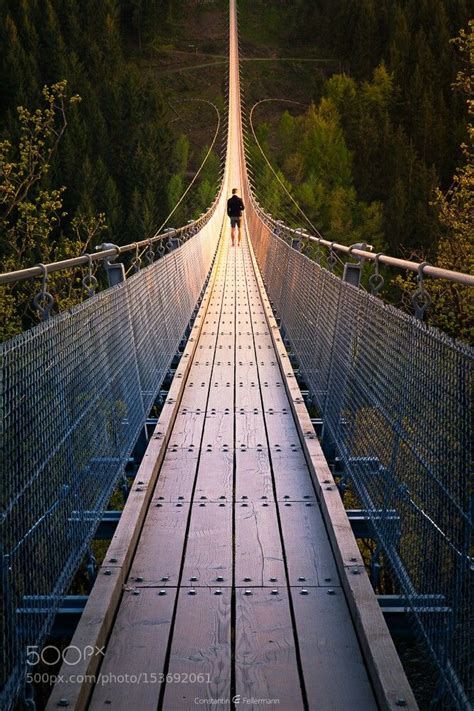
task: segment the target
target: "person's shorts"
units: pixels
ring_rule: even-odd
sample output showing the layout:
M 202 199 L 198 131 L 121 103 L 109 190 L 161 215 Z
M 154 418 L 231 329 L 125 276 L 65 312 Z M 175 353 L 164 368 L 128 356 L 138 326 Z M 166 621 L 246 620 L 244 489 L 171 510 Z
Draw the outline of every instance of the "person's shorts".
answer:
M 232 228 L 236 227 L 240 227 L 241 218 L 239 217 L 230 217 L 230 223 Z

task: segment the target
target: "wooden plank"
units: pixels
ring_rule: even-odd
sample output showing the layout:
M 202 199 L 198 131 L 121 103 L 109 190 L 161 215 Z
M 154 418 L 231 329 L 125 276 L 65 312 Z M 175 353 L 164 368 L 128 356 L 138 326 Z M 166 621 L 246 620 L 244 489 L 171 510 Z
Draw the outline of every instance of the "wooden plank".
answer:
M 204 411 L 205 410 L 208 397 L 209 386 L 205 379 L 200 378 L 199 380 L 189 379 L 181 401 L 181 405 L 182 409 L 195 410 L 199 409 Z M 210 345 L 209 348 L 213 350 L 214 346 Z
M 292 596 L 296 627 L 306 690 L 311 708 L 321 711 L 352 711 L 357 708 L 366 711 L 374 711 L 378 708 L 360 650 L 342 588 L 336 587 L 331 589 L 315 588 L 307 588 L 305 595 L 299 590 L 292 589 Z
M 234 351 L 235 333 L 230 333 L 227 331 L 219 335 L 217 345 L 217 355 L 223 358 L 228 351 Z
M 96 675 L 103 658 L 100 651 L 89 655 L 83 654 L 78 662 L 76 649 L 83 650 L 90 649 L 101 650 L 105 645 L 114 622 L 116 610 L 122 595 L 122 589 L 126 573 L 125 569 L 118 567 L 107 568 L 103 566 L 99 571 L 76 630 L 67 651 L 56 683 L 53 688 L 47 703 L 47 711 L 56 711 L 59 706 L 65 704 L 60 701 L 65 700 L 71 708 L 84 709 L 87 705 L 87 701 L 93 689 L 93 676 Z
M 259 375 L 264 382 L 265 380 L 272 381 L 273 379 L 278 380 L 280 379 L 280 372 L 276 357 L 274 352 L 270 351 L 267 353 L 263 353 L 258 360 L 258 367 Z
M 232 502 L 233 474 L 233 452 L 232 448 L 226 449 L 221 448 L 218 452 L 214 447 L 211 450 L 203 449 L 201 454 L 194 498 L 195 501 L 213 501 L 221 503 L 224 501 Z
M 176 589 L 168 589 L 164 595 L 155 589 L 144 589 L 139 591 L 125 591 L 101 667 L 99 681 L 96 685 L 88 708 L 94 711 L 109 706 L 113 708 L 125 708 L 148 709 L 157 707 L 174 604 L 176 593 Z
M 267 448 L 267 441 L 264 416 L 261 408 L 257 407 L 250 409 L 242 407 L 237 407 L 235 415 L 235 424 L 236 448 L 247 449 Z
M 259 343 L 266 344 L 270 344 L 273 349 L 273 345 L 270 333 L 268 329 L 268 325 L 266 323 L 264 326 L 254 329 L 253 332 L 254 341 L 257 346 Z
M 212 358 L 206 357 L 208 358 L 202 358 L 202 360 L 196 359 L 193 361 L 189 376 L 189 380 L 193 380 L 196 382 L 201 379 L 205 379 L 209 375 L 212 370 L 213 362 Z
M 235 400 L 238 407 L 242 407 L 248 410 L 252 410 L 256 408 L 262 407 L 262 402 L 260 396 L 260 392 L 258 380 L 257 370 L 255 367 L 255 377 L 248 380 L 243 377 L 242 376 L 239 369 L 237 367 L 235 386 Z M 237 357 L 240 358 L 241 351 L 237 350 Z M 250 350 L 254 346 L 249 346 Z M 249 350 L 249 352 L 254 352 Z
M 211 384 L 207 409 L 208 414 L 225 413 L 232 413 L 234 405 L 234 375 L 235 343 L 234 325 L 235 313 L 234 282 L 234 268 L 231 261 L 227 256 L 226 283 L 223 292 L 223 312 L 216 343 L 214 367 L 211 378 Z M 233 431 L 232 414 L 219 422 L 219 418 L 206 422 L 205 436 L 206 440 L 203 444 L 216 446 L 219 439 L 219 444 L 227 444 L 230 449 L 233 445 Z
M 175 447 L 184 448 L 193 448 L 198 449 L 200 445 L 205 419 L 205 413 L 203 409 L 198 408 L 192 410 L 186 407 L 180 409 L 173 428 L 170 439 L 169 448 L 174 449 Z
M 191 590 L 182 588 L 179 593 L 175 627 L 172 642 L 168 674 L 171 681 L 166 684 L 163 707 L 163 711 L 185 711 L 199 707 L 202 703 L 197 703 L 196 699 L 210 700 L 225 699 L 229 705 L 231 677 L 231 589 L 196 588 L 193 595 Z
M 265 379 L 261 379 L 261 394 L 264 410 L 270 409 L 270 408 L 277 412 L 281 411 L 285 408 L 288 408 L 288 398 L 281 378 L 271 380 Z M 260 362 L 262 356 L 262 352 L 257 350 L 257 357 Z M 272 349 L 272 355 L 274 352 L 272 347 Z
M 268 325 L 265 319 L 264 314 L 263 308 L 259 299 L 260 306 L 253 309 L 252 314 L 252 323 L 254 326 L 265 327 Z
M 252 352 L 244 356 L 237 353 L 236 362 L 236 373 L 237 375 L 236 380 L 241 379 L 248 382 L 252 380 L 256 380 L 258 376 L 257 366 L 256 364 L 254 352 Z
M 197 585 L 201 586 L 222 584 L 227 586 L 232 584 L 232 505 L 228 503 L 211 503 L 203 501 L 199 503 L 193 503 L 183 568 L 182 585 Z
M 178 584 L 188 519 L 190 504 L 185 502 L 169 503 L 154 500 L 148 512 L 134 559 L 131 568 L 128 585 L 141 587 L 174 586 Z
M 223 367 L 224 371 L 224 373 L 228 371 L 229 368 L 232 368 L 233 364 L 233 358 L 231 359 L 227 356 L 223 358 L 220 357 L 215 359 L 214 368 L 216 371 L 218 367 Z
M 233 402 L 233 392 L 230 392 L 224 400 L 229 405 L 222 410 L 218 410 L 212 407 L 208 409 L 205 420 L 202 447 L 203 450 L 217 450 L 222 448 L 233 449 L 234 429 Z
M 271 471 L 268 451 L 265 447 L 260 450 L 254 449 L 237 449 L 235 455 L 236 460 L 235 489 L 235 497 L 237 501 L 246 500 L 266 500 L 271 501 L 274 497 Z
M 270 448 L 277 444 L 281 447 L 293 447 L 301 451 L 301 445 L 292 413 L 288 402 L 286 407 L 278 409 L 274 406 L 270 405 L 265 408 L 265 418 Z M 271 402 L 271 397 L 267 397 L 267 402 Z M 277 402 L 282 401 L 278 397 Z M 263 381 L 267 383 L 272 381 Z
M 256 352 L 258 358 L 264 357 L 265 355 L 269 355 L 273 350 L 273 346 L 269 338 L 265 338 L 265 342 L 257 342 L 255 345 Z
M 195 357 L 196 364 L 194 364 L 190 372 L 186 385 L 186 390 L 182 399 L 182 405 L 181 410 L 205 412 L 214 369 L 215 358 L 214 357 L 218 335 L 218 325 L 220 318 L 220 310 L 215 319 L 215 327 L 206 326 L 206 330 L 200 334 Z
M 268 586 L 273 587 L 284 584 L 286 577 L 276 507 L 275 503 L 261 500 L 236 503 L 235 514 L 235 584 L 241 587 Z
M 152 501 L 156 503 L 158 501 L 170 502 L 185 501 L 190 501 L 195 479 L 198 461 L 199 451 L 197 447 L 192 450 L 179 448 L 168 451 L 159 474 Z
M 250 312 L 247 304 L 242 300 L 246 297 L 243 296 L 241 302 L 237 301 L 237 310 L 236 319 L 237 335 L 242 332 L 250 331 L 252 324 Z
M 245 707 L 255 709 L 273 702 L 276 708 L 298 711 L 304 708 L 301 691 L 295 648 L 294 635 L 286 589 L 279 588 L 276 594 L 270 588 L 259 588 L 249 589 L 250 594 L 246 594 L 246 588 L 236 588 L 236 613 L 238 624 L 236 628 L 235 657 L 235 675 L 236 693 L 243 699 L 256 699 L 255 704 L 245 702 Z
M 295 451 L 291 449 L 280 448 L 280 451 L 272 450 L 272 463 L 277 499 L 281 501 L 314 501 L 316 497 L 314 487 L 309 472 L 307 463 L 301 450 Z
M 291 502 L 279 503 L 280 517 L 290 585 L 330 586 L 337 584 L 338 574 L 332 550 L 318 503 Z

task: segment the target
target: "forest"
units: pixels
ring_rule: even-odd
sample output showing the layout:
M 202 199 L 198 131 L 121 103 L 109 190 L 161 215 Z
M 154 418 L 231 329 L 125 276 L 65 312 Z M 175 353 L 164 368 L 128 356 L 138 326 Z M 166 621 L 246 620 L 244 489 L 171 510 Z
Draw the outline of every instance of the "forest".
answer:
M 41 104 L 41 87 L 66 79 L 70 94 L 78 94 L 82 100 L 67 116 L 68 124 L 48 177 L 49 184 L 67 186 L 63 199 L 64 209 L 71 215 L 80 212 L 90 216 L 103 211 L 106 215 L 110 231 L 117 235 L 118 240 L 126 235 L 131 240 L 141 236 L 155 226 L 160 215 L 158 206 L 163 203 L 171 171 L 172 144 L 170 130 L 163 117 L 164 110 L 162 97 L 156 84 L 143 82 L 136 69 L 125 59 L 122 21 L 126 11 L 114 0 L 78 2 L 74 0 L 24 0 L 20 2 L 6 0 L 1 3 L 1 42 L 6 49 L 1 58 L 0 115 L 4 134 L 17 138 L 18 126 L 16 107 L 21 105 L 31 109 Z
M 130 49 L 149 40 L 158 21 L 162 29 L 171 4 L 165 0 L 143 2 L 110 0 L 0 0 L 0 161 L 2 188 L 2 210 L 0 216 L 0 265 L 3 272 L 77 255 L 105 239 L 121 245 L 151 236 L 183 190 L 189 155 L 188 137 L 173 135 L 160 83 L 144 76 L 130 56 Z M 4 339 L 32 324 L 27 288 L 0 292 L 1 331 Z M 212 201 L 219 166 L 214 157 L 194 199 L 193 214 L 197 214 Z M 25 141 L 37 155 L 34 178 L 30 173 Z M 60 304 L 64 307 L 74 301 L 70 291 Z
M 378 251 L 423 259 L 466 272 L 472 265 L 472 237 L 469 216 L 472 210 L 472 177 L 466 183 L 462 199 L 450 193 L 457 172 L 472 163 L 469 153 L 469 113 L 464 89 L 452 88 L 467 56 L 453 40 L 463 28 L 472 39 L 468 2 L 436 0 L 407 1 L 303 0 L 241 1 L 241 31 L 244 54 L 251 39 L 251 22 L 269 36 L 277 54 L 290 48 L 303 56 L 314 49 L 337 62 L 337 71 L 314 72 L 303 110 L 280 108 L 278 120 L 257 119 L 257 135 L 281 179 L 313 223 L 329 239 L 347 243 L 366 240 Z M 156 54 L 157 37 L 168 43 L 183 13 L 192 19 L 211 7 L 226 13 L 226 3 L 157 0 L 0 0 L 0 123 L 2 199 L 0 254 L 2 272 L 77 254 L 105 239 L 121 244 L 145 238 L 154 232 L 189 182 L 190 152 L 196 160 L 207 148 L 191 149 L 187 132 L 175 133 L 161 75 L 143 71 L 142 60 Z M 441 312 L 434 321 L 454 336 L 470 337 L 470 318 L 462 288 L 440 293 Z M 261 157 L 254 155 L 261 201 L 277 217 L 293 219 L 272 173 L 260 164 Z M 18 305 L 18 294 L 1 292 L 2 338 L 12 335 L 31 323 L 24 307 Z M 183 221 L 204 209 L 211 202 L 220 165 L 214 156 Z M 21 152 L 22 140 L 32 135 L 41 141 L 45 153 L 38 163 L 38 176 L 29 184 Z M 454 200 L 467 219 L 461 232 L 446 215 Z M 284 91 L 291 98 L 290 81 Z M 45 85 L 54 89 L 42 94 Z
M 285 33 L 288 46 L 310 46 L 314 43 L 341 62 L 338 71 L 322 79 L 308 109 L 281 106 L 281 118 L 254 122 L 258 139 L 276 172 L 275 176 L 256 147 L 251 151 L 257 190 L 269 212 L 285 221 L 309 228 L 279 184 L 283 183 L 310 220 L 327 239 L 348 244 L 363 241 L 373 245 L 374 250 L 463 271 L 472 269 L 473 251 L 472 105 L 467 100 L 472 94 L 474 30 L 466 3 L 425 0 L 419 3 L 340 0 L 335 3 L 318 0 L 313 3 L 275 3 L 273 9 L 266 9 L 268 27 Z M 472 338 L 472 311 L 466 289 L 437 283 L 431 285 L 436 296 L 431 322 L 457 337 Z M 466 27 L 464 41 L 451 41 Z M 399 286 L 407 283 L 399 277 Z

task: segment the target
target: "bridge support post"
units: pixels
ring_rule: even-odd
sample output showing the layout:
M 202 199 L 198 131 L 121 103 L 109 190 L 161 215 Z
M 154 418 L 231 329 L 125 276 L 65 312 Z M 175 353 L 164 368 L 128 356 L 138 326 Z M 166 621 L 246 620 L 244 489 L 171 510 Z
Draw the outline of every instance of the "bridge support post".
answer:
M 148 445 L 149 440 L 147 428 L 145 423 L 141 430 L 137 440 L 134 447 L 132 455 L 134 459 L 138 462 L 142 460 Z
M 302 252 L 303 242 L 303 228 L 299 228 L 295 231 L 295 235 L 294 235 L 291 240 L 291 244 L 292 248 L 299 252 Z
M 114 256 L 103 259 L 103 265 L 106 271 L 109 287 L 111 287 L 125 281 L 125 269 L 123 263 L 115 263 L 116 256 Z M 100 244 L 96 249 L 101 250 L 116 248 L 118 252 L 118 246 L 110 243 Z
M 166 247 L 168 251 L 168 253 L 173 251 L 178 248 L 181 244 L 180 240 L 178 236 L 176 236 L 176 229 L 171 227 L 170 227 L 163 230 L 163 233 L 169 235 L 166 243 Z
M 377 543 L 376 547 L 374 551 L 371 556 L 370 565 L 370 578 L 372 586 L 375 590 L 377 589 L 380 581 L 380 569 L 381 571 L 380 556 L 382 549 L 380 543 Z
M 351 284 L 359 288 L 365 259 L 362 257 L 358 257 L 357 262 L 353 263 L 348 262 L 344 266 L 343 277 L 343 281 Z M 350 247 L 350 252 L 354 249 L 366 250 L 367 248 L 371 250 L 372 246 L 365 243 L 356 243 Z
M 90 546 L 89 546 L 86 553 L 87 557 L 86 570 L 88 582 L 89 592 L 91 591 L 95 581 L 97 573 L 97 562 L 95 557 Z
M 323 417 L 321 428 L 321 446 L 323 450 L 324 455 L 328 462 L 334 462 L 336 455 L 336 449 L 334 440 L 325 424 Z
M 129 492 L 129 483 L 125 473 L 123 473 L 120 482 L 120 488 L 122 495 L 123 503 L 125 504 L 127 500 Z

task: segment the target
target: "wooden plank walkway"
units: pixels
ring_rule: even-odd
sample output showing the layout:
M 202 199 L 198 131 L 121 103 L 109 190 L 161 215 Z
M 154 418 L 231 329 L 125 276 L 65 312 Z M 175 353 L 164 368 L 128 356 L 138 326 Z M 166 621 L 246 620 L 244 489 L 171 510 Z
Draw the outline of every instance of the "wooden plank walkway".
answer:
M 190 337 L 120 521 L 49 700 L 47 711 L 63 707 L 98 710 L 179 711 L 204 707 L 257 709 L 270 705 L 285 711 L 394 711 L 401 706 L 413 711 L 417 708 L 369 582 L 337 490 L 314 432 L 293 372 L 285 372 L 288 361 L 253 254 L 245 224 L 242 246 L 231 248 L 225 203 L 232 187 L 242 185 L 247 211 L 251 210 L 243 155 L 235 0 L 230 0 L 229 57 L 229 109 L 227 158 L 222 191 L 213 226 L 222 231 L 216 260 Z M 74 649 L 105 649 L 76 659 Z
M 177 415 L 100 670 L 100 681 L 93 689 L 89 709 L 120 708 L 183 710 L 220 700 L 229 706 L 231 697 L 246 698 L 245 707 L 252 709 L 271 703 L 289 711 L 308 708 L 324 711 L 377 708 L 339 578 L 337 568 L 281 375 L 246 237 L 240 247 L 232 248 L 227 236 L 221 249 L 214 286 Z M 141 674 L 141 683 L 117 683 L 117 678 Z

